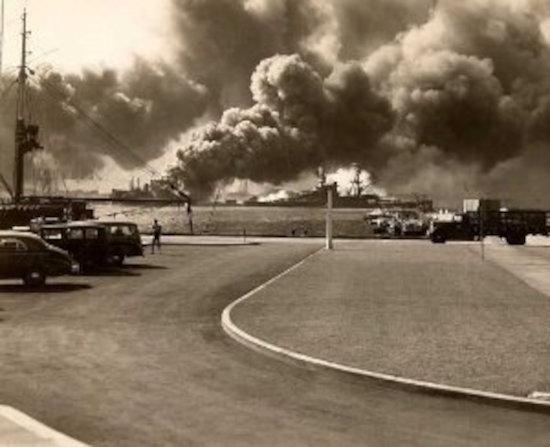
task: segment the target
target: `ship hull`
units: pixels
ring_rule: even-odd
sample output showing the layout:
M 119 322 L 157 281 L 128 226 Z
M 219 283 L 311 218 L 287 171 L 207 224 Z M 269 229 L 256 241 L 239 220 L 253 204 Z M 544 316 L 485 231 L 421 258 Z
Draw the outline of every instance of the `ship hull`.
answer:
M 7 204 L 0 205 L 0 229 L 10 229 L 17 226 L 29 226 L 31 219 L 42 218 L 56 218 L 60 220 L 70 220 L 89 219 L 93 218 L 93 210 L 88 209 L 85 202 L 79 201 L 54 201 L 47 203 L 39 203 L 29 202 Z

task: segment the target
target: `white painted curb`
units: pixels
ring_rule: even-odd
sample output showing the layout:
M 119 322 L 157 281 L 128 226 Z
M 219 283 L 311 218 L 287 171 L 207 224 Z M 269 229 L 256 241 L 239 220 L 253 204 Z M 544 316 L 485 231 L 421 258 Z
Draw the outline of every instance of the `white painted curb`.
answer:
M 51 441 L 60 447 L 89 447 L 88 445 L 76 440 L 45 425 L 16 409 L 8 406 L 0 406 L 0 417 L 10 421 L 27 431 L 33 433 L 38 438 L 45 441 Z
M 447 385 L 413 379 L 351 367 L 317 358 L 283 348 L 256 337 L 244 331 L 234 324 L 231 317 L 231 312 L 236 306 L 252 297 L 260 291 L 297 268 L 324 249 L 320 249 L 286 270 L 239 298 L 224 309 L 221 319 L 221 325 L 225 332 L 236 341 L 248 347 L 263 353 L 306 363 L 315 366 L 329 369 L 360 377 L 388 382 L 399 385 L 429 392 L 465 398 L 490 401 L 497 404 L 550 411 L 550 402 L 516 396 Z

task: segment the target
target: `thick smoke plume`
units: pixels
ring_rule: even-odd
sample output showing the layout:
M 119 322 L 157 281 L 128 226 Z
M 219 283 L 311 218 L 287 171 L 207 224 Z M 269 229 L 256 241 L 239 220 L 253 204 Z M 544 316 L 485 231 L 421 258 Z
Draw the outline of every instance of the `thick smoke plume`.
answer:
M 158 157 L 167 143 L 175 139 L 203 113 L 208 101 L 207 91 L 204 87 L 184 77 L 167 66 L 153 66 L 138 60 L 133 71 L 120 75 L 113 71 L 107 70 L 100 73 L 85 72 L 81 75 L 62 76 L 55 73 L 48 74 L 39 80 L 41 96 L 48 95 L 50 100 L 37 101 L 37 107 L 53 154 L 60 157 L 71 152 L 75 155 L 69 158 L 75 162 L 71 171 L 81 175 L 86 174 L 87 169 L 93 168 L 99 154 L 109 154 L 122 166 L 128 168 L 140 167 L 143 162 Z M 121 143 L 131 149 L 131 153 L 115 145 L 106 144 L 104 132 L 97 131 L 90 119 L 83 119 L 76 107 L 84 110 L 87 116 Z
M 173 0 L 174 35 L 171 64 L 136 61 L 133 71 L 85 71 L 80 74 L 44 74 L 34 83 L 34 104 L 44 104 L 38 109 L 47 148 L 72 178 L 85 176 L 99 169 L 106 154 L 128 170 L 163 154 L 168 144 L 179 140 L 185 132 L 195 129 L 194 135 L 180 151 L 177 168 L 171 173 L 196 195 L 207 196 L 218 184 L 240 178 L 280 184 L 322 164 L 335 168 L 357 162 L 371 173 L 376 182 L 391 192 L 426 193 L 447 202 L 469 195 L 494 195 L 549 206 L 550 201 L 534 193 L 546 187 L 545 164 L 549 158 L 550 124 L 550 6 L 546 0 L 324 0 Z M 133 157 L 106 144 L 75 115 L 74 101 L 138 156 Z M 1 172 L 10 173 L 13 117 L 5 109 L 0 111 Z M 51 104 L 51 85 L 60 94 Z
M 327 163 L 337 165 L 350 163 L 357 160 L 357 153 L 368 157 L 368 149 L 374 147 L 378 139 L 392 127 L 393 115 L 388 102 L 373 92 L 366 74 L 358 64 L 338 65 L 329 76 L 323 79 L 319 73 L 297 55 L 278 55 L 261 62 L 252 76 L 251 90 L 255 105 L 247 109 L 232 108 L 226 111 L 218 123 L 208 125 L 196 133 L 186 148 L 179 153 L 180 165 L 176 173 L 193 192 L 211 193 L 217 182 L 233 178 L 244 178 L 259 182 L 279 183 L 293 178 L 305 170 Z
M 538 171 L 534 158 L 546 159 L 549 118 L 548 110 L 550 89 L 547 74 L 550 68 L 549 9 L 546 2 L 522 1 L 471 0 L 464 2 L 441 1 L 426 23 L 399 35 L 394 42 L 383 46 L 366 58 L 364 65 L 373 83 L 390 101 L 398 116 L 396 127 L 386 138 L 386 152 L 393 153 L 388 162 L 376 172 L 378 179 L 391 189 L 414 190 L 423 192 L 438 191 L 445 199 L 469 195 L 494 195 L 517 200 L 521 203 L 541 204 L 531 193 L 531 187 L 517 188 L 521 177 L 525 183 L 541 181 L 530 175 Z
M 248 81 L 255 66 L 263 59 L 279 51 L 307 50 L 302 41 L 309 38 L 322 20 L 323 11 L 312 2 L 229 0 L 173 0 L 173 47 L 169 49 L 171 64 L 136 59 L 133 69 L 121 73 L 113 69 L 89 70 L 73 74 L 38 71 L 31 78 L 31 100 L 34 119 L 41 124 L 43 143 L 53 156 L 53 162 L 66 178 L 81 178 L 90 176 L 102 167 L 105 156 L 111 157 L 124 168 L 133 169 L 163 154 L 168 143 L 176 141 L 199 120 L 205 117 L 218 118 L 224 108 L 232 104 L 249 104 Z M 0 169 L 5 177 L 11 178 L 13 155 L 14 91 L 0 109 Z M 78 112 L 74 104 L 122 144 L 112 144 Z M 14 76 L 7 76 L 1 81 L 4 89 L 10 84 Z
M 180 134 L 205 112 L 208 102 L 208 92 L 204 87 L 166 66 L 137 61 L 132 71 L 120 74 L 112 70 L 94 71 L 85 71 L 81 74 L 61 74 L 51 71 L 43 73 L 38 72 L 30 77 L 28 93 L 32 121 L 40 123 L 42 143 L 67 178 L 81 178 L 89 176 L 102 167 L 102 155 L 112 157 L 118 164 L 128 169 L 142 167 L 144 162 L 160 156 L 166 144 L 179 138 Z M 0 138 L 4 154 L 11 152 L 13 147 L 14 97 L 0 116 L 0 129 Z M 6 176 L 11 169 L 11 158 L 1 165 Z
M 315 58 L 307 46 L 308 40 L 326 20 L 324 8 L 315 1 L 274 0 L 174 0 L 176 27 L 179 33 L 178 38 L 180 46 L 179 56 L 183 69 L 194 79 L 208 87 L 212 95 L 211 107 L 220 111 L 230 106 L 249 105 L 250 101 L 248 86 L 250 76 L 259 62 L 278 53 L 300 52 Z
M 228 110 L 218 122 L 199 132 L 180 154 L 180 175 L 192 189 L 210 191 L 217 181 L 239 177 L 272 182 L 295 176 L 298 172 L 322 162 L 337 166 L 356 161 L 369 170 L 380 185 L 396 192 L 436 194 L 436 198 L 446 201 L 469 195 L 497 195 L 534 203 L 533 186 L 518 189 L 519 179 L 527 177 L 534 185 L 541 180 L 531 175 L 540 171 L 535 160 L 547 160 L 546 146 L 550 137 L 550 8 L 546 2 L 535 0 L 470 0 L 462 2 L 447 0 L 425 3 L 414 9 L 407 1 L 375 2 L 367 8 L 363 2 L 349 1 L 308 2 L 322 12 L 316 16 L 319 45 L 303 42 L 299 51 L 310 64 L 308 70 L 302 69 L 307 64 L 296 56 L 277 56 L 259 64 L 252 78 L 253 108 Z M 353 26 L 355 20 L 373 25 L 369 27 Z M 253 113 L 259 113 L 260 119 L 250 119 Z M 319 58 L 310 58 L 317 50 Z M 284 153 L 292 162 L 285 162 Z

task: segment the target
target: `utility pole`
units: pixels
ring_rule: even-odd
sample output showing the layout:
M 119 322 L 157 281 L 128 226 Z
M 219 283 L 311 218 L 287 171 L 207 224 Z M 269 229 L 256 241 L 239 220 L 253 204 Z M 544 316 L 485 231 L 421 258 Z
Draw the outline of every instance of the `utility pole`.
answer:
M 0 13 L 0 75 L 2 74 L 3 70 L 3 57 L 4 37 L 4 27 L 5 21 L 4 16 L 5 18 L 4 11 L 5 13 L 4 6 L 4 0 L 2 0 L 0 8 L 1 8 Z
M 27 101 L 27 69 L 26 62 L 27 50 L 26 45 L 27 35 L 31 33 L 27 29 L 27 15 L 25 9 L 22 17 L 22 43 L 21 64 L 19 68 L 18 83 L 18 91 L 16 108 L 15 139 L 14 179 L 13 183 L 14 187 L 14 201 L 19 202 L 24 193 L 24 157 L 25 153 L 38 149 L 42 149 L 42 147 L 38 142 L 38 136 L 39 126 L 25 123 L 25 108 Z
M 484 235 L 485 230 L 484 228 L 485 212 L 482 199 L 480 199 L 479 208 L 478 206 L 479 226 L 479 233 L 481 252 L 481 259 L 485 261 L 485 256 Z
M 325 247 L 328 251 L 333 249 L 333 218 L 332 214 L 333 202 L 333 193 L 336 188 L 336 184 L 332 183 L 325 186 L 327 193 L 327 199 L 326 222 L 326 243 Z
M 26 68 L 26 40 L 27 36 L 26 21 L 26 8 L 23 13 L 22 20 L 23 27 L 22 36 L 21 64 L 19 68 L 17 101 L 16 106 L 15 141 L 14 179 L 14 198 L 15 202 L 19 202 L 23 193 L 24 173 L 24 162 L 22 146 L 25 134 L 24 109 L 26 90 L 26 81 L 27 77 Z

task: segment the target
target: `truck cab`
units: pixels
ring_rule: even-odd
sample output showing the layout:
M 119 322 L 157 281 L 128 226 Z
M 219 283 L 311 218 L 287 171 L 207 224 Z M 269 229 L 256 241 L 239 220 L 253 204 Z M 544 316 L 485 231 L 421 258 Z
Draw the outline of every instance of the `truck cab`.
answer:
M 430 239 L 435 243 L 443 243 L 447 240 L 472 240 L 490 235 L 504 238 L 509 245 L 524 245 L 526 241 L 526 236 L 530 234 L 548 236 L 548 228 L 549 216 L 546 211 L 538 210 L 501 210 L 497 211 L 488 211 L 480 212 L 469 211 L 463 214 L 455 215 L 453 220 L 442 222 L 434 221 L 431 226 L 430 233 Z
M 437 243 L 444 243 L 448 240 L 455 240 L 470 241 L 475 239 L 477 233 L 475 224 L 474 226 L 467 215 L 455 215 L 451 221 L 433 221 L 430 226 L 429 235 L 432 242 Z

